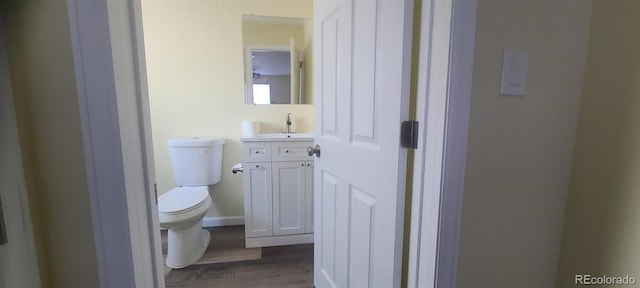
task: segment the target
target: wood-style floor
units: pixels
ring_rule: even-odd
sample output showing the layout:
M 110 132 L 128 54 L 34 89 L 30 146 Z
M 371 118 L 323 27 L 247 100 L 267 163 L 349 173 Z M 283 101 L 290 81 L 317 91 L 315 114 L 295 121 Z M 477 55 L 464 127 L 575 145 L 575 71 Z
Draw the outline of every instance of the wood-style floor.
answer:
M 244 226 L 240 225 L 238 226 L 227 226 L 211 228 L 204 228 L 210 232 L 211 239 L 208 247 L 204 254 L 194 265 L 220 263 L 253 260 L 260 260 L 263 248 L 245 248 Z M 167 250 L 167 230 L 161 232 L 163 248 L 163 256 L 166 256 Z M 172 270 L 165 265 L 165 276 Z
M 235 288 L 300 288 L 313 287 L 313 244 L 305 244 L 262 248 L 262 259 L 256 260 L 194 265 L 181 269 L 172 269 L 166 277 L 166 288 L 210 288 L 214 287 Z M 238 241 L 244 243 L 244 230 L 242 225 L 235 227 L 227 227 L 213 228 L 211 233 L 228 239 L 239 238 Z

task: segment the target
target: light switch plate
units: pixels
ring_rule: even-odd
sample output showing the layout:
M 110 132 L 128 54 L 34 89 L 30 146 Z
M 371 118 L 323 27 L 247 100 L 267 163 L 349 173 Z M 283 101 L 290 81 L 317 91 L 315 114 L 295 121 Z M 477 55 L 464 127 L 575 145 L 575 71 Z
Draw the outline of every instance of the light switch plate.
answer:
M 528 73 L 529 52 L 525 50 L 519 50 L 508 48 L 504 50 L 503 59 L 501 83 L 500 95 L 516 95 L 521 96 L 526 94 L 526 88 Z

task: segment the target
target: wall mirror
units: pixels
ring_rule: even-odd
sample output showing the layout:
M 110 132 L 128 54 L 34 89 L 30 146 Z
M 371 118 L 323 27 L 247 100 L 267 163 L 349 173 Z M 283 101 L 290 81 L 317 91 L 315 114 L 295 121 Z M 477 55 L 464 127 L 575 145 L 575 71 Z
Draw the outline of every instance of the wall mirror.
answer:
M 312 39 L 312 19 L 274 17 L 251 15 L 244 15 L 242 21 L 245 76 L 245 104 L 313 104 L 311 75 L 312 63 L 311 53 Z

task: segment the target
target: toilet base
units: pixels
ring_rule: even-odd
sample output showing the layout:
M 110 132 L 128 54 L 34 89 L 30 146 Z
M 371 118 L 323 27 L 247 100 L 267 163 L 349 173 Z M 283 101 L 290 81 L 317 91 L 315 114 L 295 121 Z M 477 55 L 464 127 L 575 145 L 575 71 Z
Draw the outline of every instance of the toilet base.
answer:
M 190 227 L 183 229 L 168 229 L 168 236 L 167 258 L 166 262 L 167 266 L 175 269 L 187 267 L 197 262 L 203 255 L 209 245 L 211 238 L 210 232 L 201 228 L 201 220 Z

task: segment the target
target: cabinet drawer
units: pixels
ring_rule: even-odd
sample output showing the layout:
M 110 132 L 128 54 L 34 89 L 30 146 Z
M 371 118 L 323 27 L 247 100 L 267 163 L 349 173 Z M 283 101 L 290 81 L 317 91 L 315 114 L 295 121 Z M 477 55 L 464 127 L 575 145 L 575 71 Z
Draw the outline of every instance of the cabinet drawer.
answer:
M 271 147 L 272 151 L 272 161 L 306 161 L 313 160 L 313 157 L 308 155 L 307 148 L 313 146 L 313 142 L 274 142 Z
M 249 142 L 243 144 L 243 162 L 267 162 L 271 161 L 271 142 Z

